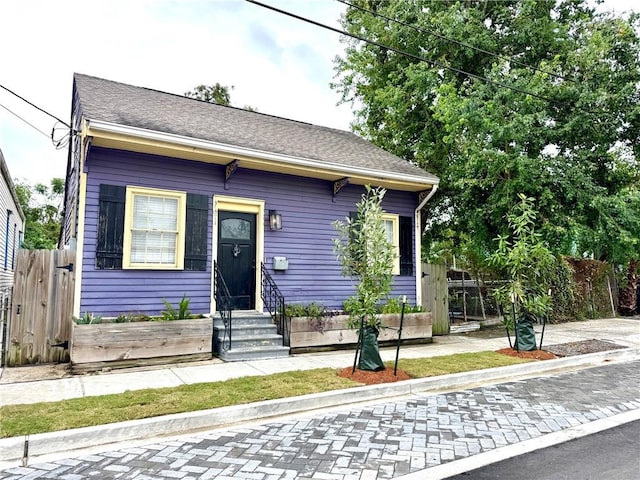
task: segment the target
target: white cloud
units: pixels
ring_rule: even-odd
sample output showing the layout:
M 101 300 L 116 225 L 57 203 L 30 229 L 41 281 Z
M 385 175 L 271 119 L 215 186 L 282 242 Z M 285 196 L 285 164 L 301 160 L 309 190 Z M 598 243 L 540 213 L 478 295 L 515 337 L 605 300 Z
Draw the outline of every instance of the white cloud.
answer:
M 339 96 L 327 86 L 333 75 L 332 59 L 340 49 L 338 35 L 240 0 L 199 1 L 139 0 L 84 1 L 78 0 L 1 0 L 0 5 L 0 64 L 2 68 L 0 83 L 65 121 L 69 122 L 73 73 L 78 72 L 174 93 L 182 94 L 199 84 L 219 83 L 234 86 L 231 98 L 235 106 L 251 105 L 266 113 L 347 130 L 352 115 L 348 106 L 336 107 Z M 0 107 L 0 145 L 12 176 L 45 183 L 54 176 L 65 177 L 67 151 L 56 151 L 47 138 Z M 336 26 L 343 4 L 326 0 L 271 0 L 271 4 Z M 18 100 L 4 90 L 0 90 L 0 103 L 48 134 L 56 121 Z

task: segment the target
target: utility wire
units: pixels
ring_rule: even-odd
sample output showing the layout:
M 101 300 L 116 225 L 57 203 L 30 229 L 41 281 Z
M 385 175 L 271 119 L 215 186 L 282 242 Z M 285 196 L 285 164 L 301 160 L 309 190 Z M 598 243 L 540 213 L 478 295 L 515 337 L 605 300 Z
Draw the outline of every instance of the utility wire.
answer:
M 519 61 L 510 56 L 503 55 L 483 49 L 461 41 L 445 36 L 434 31 L 413 25 L 407 23 L 384 15 L 369 9 L 353 4 L 346 0 L 335 0 L 351 7 L 384 19 L 412 29 L 419 32 L 434 36 L 438 38 L 455 44 L 461 46 L 508 61 L 520 66 L 549 75 L 561 80 L 575 83 L 575 81 L 552 72 L 535 67 Z
M 406 57 L 414 59 L 418 61 L 427 63 L 439 68 L 448 70 L 497 86 L 501 87 L 536 98 L 551 103 L 556 103 L 553 99 L 500 82 L 495 81 L 485 77 L 442 64 L 424 57 L 407 52 L 363 37 L 316 21 L 254 0 L 245 0 L 248 2 L 259 6 L 323 28 L 361 41 L 378 47 L 387 50 L 392 51 Z
M 42 112 L 61 123 L 67 127 L 67 128 L 71 129 L 70 125 L 65 122 L 54 115 L 48 112 L 14 92 L 0 83 L 0 87 L 33 107 Z
M 1 104 L 0 103 L 0 107 L 1 107 L 22 121 L 43 135 L 49 139 L 50 137 L 48 134 L 38 128 L 22 117 L 5 106 Z

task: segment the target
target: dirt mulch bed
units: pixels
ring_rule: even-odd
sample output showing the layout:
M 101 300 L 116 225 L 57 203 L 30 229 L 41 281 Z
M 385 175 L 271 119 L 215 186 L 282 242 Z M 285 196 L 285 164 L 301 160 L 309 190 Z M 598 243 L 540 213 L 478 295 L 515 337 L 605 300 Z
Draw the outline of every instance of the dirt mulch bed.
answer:
M 626 348 L 628 348 L 608 341 L 593 339 L 587 340 L 554 345 L 549 346 L 544 349 L 560 357 L 572 356 L 599 352 Z
M 395 377 L 393 368 L 387 368 L 381 371 L 367 371 L 356 369 L 354 373 L 352 373 L 353 367 L 348 367 L 338 371 L 338 376 L 351 379 L 359 383 L 368 385 L 384 383 L 389 383 L 398 381 L 407 380 L 411 378 L 406 372 L 398 369 Z
M 548 360 L 553 359 L 558 357 L 550 352 L 544 350 L 540 350 L 524 351 L 523 350 L 517 351 L 512 348 L 505 348 L 496 351 L 497 353 L 504 354 L 509 356 L 528 359 L 543 360 Z

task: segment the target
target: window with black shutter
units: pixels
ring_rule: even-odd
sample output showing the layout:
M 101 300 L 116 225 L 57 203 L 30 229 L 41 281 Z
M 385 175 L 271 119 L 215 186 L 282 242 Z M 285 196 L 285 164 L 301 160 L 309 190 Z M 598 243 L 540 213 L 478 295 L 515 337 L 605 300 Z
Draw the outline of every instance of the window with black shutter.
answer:
M 125 217 L 126 187 L 101 184 L 99 194 L 99 209 L 97 231 L 96 256 L 96 269 L 122 269 L 123 261 L 123 248 Z M 206 271 L 207 255 L 209 204 L 207 195 L 187 194 L 186 200 L 184 270 L 197 271 Z

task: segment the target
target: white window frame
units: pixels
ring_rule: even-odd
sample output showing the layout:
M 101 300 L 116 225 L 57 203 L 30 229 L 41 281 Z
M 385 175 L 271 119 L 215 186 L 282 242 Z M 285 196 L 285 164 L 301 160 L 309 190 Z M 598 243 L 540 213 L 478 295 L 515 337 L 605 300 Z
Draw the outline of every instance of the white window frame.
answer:
M 395 214 L 383 213 L 382 218 L 383 222 L 392 222 L 392 237 L 393 255 L 394 259 L 393 262 L 392 275 L 400 275 L 400 263 L 399 240 L 399 215 Z
M 125 215 L 125 225 L 123 243 L 123 269 L 139 269 L 184 270 L 185 231 L 186 221 L 186 192 L 168 190 L 133 186 L 127 186 L 126 192 Z M 161 263 L 135 263 L 131 261 L 132 236 L 133 228 L 134 202 L 135 196 L 147 196 L 163 198 L 176 199 L 178 203 L 176 225 L 176 232 L 175 261 L 173 264 Z

